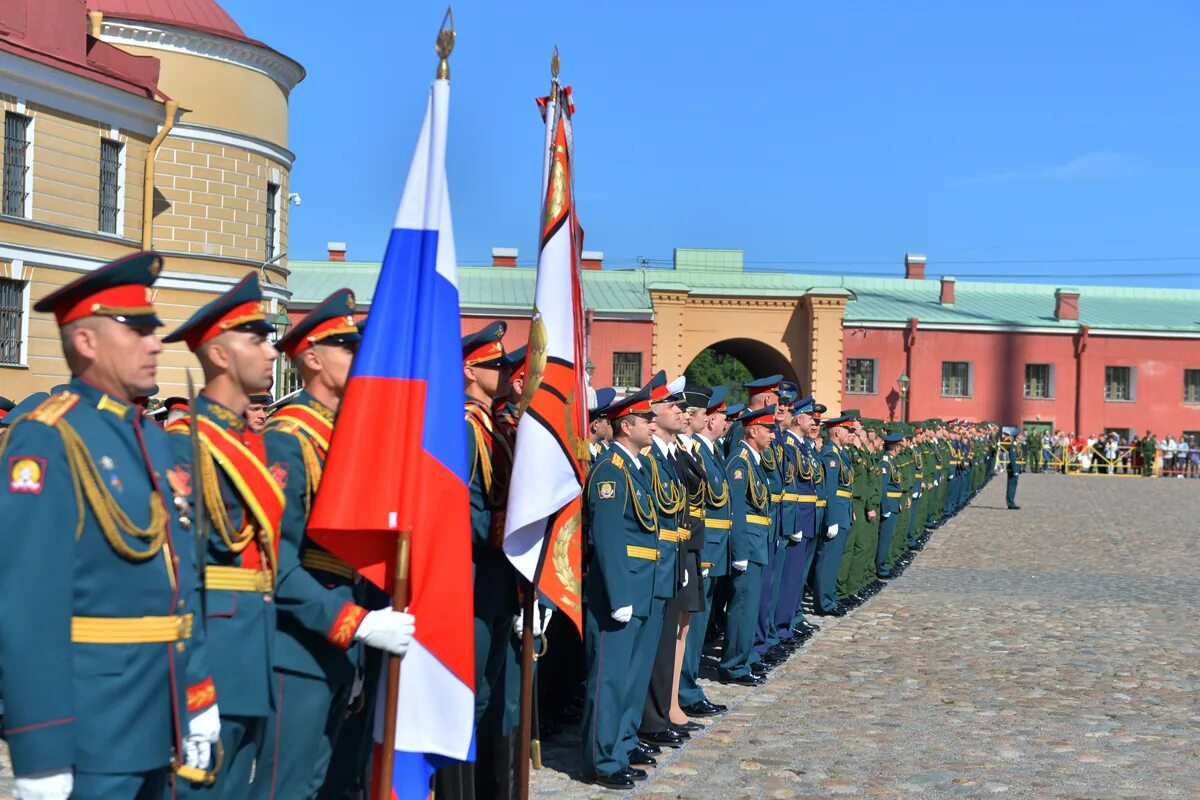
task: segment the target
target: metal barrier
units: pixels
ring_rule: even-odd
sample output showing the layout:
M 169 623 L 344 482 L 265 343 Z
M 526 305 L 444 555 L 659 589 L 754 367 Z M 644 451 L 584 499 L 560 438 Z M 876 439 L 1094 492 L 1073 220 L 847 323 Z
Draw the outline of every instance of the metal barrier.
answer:
M 1108 475 L 1130 477 L 1145 476 L 1187 478 L 1200 478 L 1200 448 L 1188 447 L 1167 449 L 1158 447 L 1147 471 L 1144 455 L 1139 446 L 1119 445 L 1114 448 L 1104 445 L 1088 447 L 1084 444 L 1072 443 L 1065 446 L 1058 444 L 1045 448 L 1040 456 L 1026 451 L 1024 458 L 1024 473 L 1051 472 L 1070 475 Z M 998 445 L 996 467 L 997 471 L 1007 468 L 1011 449 L 1008 443 L 1002 442 Z

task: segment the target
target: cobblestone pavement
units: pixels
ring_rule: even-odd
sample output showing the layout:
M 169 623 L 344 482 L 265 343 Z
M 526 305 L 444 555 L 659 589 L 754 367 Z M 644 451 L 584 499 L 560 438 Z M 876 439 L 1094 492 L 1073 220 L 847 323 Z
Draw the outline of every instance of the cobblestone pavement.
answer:
M 1018 513 L 1004 510 L 1002 478 L 994 481 L 957 519 L 940 529 L 903 577 L 849 617 L 821 620 L 824 629 L 757 690 L 706 684 L 710 698 L 730 705 L 732 710 L 663 761 L 629 798 L 948 798 L 1001 797 L 1086 800 L 1200 798 L 1200 624 L 1195 607 L 1200 590 L 1193 551 L 1200 501 L 1194 481 L 1027 475 L 1021 479 Z M 570 732 L 545 745 L 546 768 L 533 774 L 535 798 L 622 797 L 577 781 L 577 737 Z M 7 765 L 0 756 L 0 798 L 8 798 Z
M 1193 481 L 1026 475 L 1021 478 L 1018 513 L 1005 510 L 1003 479 L 994 480 L 958 518 L 939 530 L 904 576 L 866 605 L 842 619 L 821 619 L 822 631 L 756 690 L 705 684 L 710 698 L 731 705 L 731 711 L 662 762 L 629 796 L 639 798 L 987 798 L 1200 798 L 1200 625 L 1195 608 L 1200 590 L 1193 554 L 1200 500 Z M 619 797 L 575 780 L 577 739 L 546 749 L 547 768 L 533 773 L 535 798 Z

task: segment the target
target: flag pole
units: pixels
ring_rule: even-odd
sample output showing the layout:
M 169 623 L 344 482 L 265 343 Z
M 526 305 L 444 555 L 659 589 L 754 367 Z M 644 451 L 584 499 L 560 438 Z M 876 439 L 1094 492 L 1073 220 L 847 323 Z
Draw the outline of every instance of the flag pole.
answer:
M 375 800 L 392 800 L 394 795 L 393 774 L 396 732 L 398 719 L 398 701 L 402 656 L 390 655 L 388 661 L 388 672 L 386 685 L 383 735 Z M 392 609 L 403 611 L 409 606 L 409 570 L 411 535 L 411 527 L 398 531 L 396 545 L 392 598 Z M 435 43 L 435 49 L 439 59 L 435 75 L 435 80 L 449 80 L 450 73 L 448 59 L 454 47 L 455 37 L 452 5 L 447 7 Z

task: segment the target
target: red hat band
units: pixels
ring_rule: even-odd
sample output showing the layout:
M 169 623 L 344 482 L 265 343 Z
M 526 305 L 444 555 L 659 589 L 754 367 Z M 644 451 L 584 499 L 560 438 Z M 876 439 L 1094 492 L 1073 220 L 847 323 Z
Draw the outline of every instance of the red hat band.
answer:
M 467 353 L 464 359 L 464 365 L 469 366 L 473 366 L 500 357 L 504 355 L 504 349 L 500 340 L 483 344 L 474 350 Z
M 205 330 L 198 328 L 187 336 L 186 341 L 190 349 L 194 350 L 208 341 L 225 332 L 247 323 L 266 319 L 260 301 L 250 301 L 234 307 Z
M 317 325 L 309 334 L 295 343 L 285 354 L 290 358 L 294 358 L 313 345 L 318 344 L 324 340 L 333 336 L 352 334 L 359 332 L 356 323 L 352 314 L 333 318 Z
M 56 307 L 53 312 L 60 327 L 89 316 L 136 316 L 156 313 L 151 302 L 153 292 L 150 287 L 140 284 L 132 284 L 107 288 L 84 298 L 72 305 Z

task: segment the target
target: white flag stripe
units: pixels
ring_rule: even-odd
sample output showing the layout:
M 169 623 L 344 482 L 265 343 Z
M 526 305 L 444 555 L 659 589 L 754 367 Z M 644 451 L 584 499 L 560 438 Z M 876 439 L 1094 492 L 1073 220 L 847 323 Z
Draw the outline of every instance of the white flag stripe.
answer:
M 396 730 L 394 750 L 431 753 L 466 761 L 472 740 L 474 719 L 474 693 L 421 644 L 415 637 L 402 663 L 397 707 L 401 710 Z M 376 714 L 374 739 L 379 743 L 383 737 L 383 703 L 386 696 L 387 669 L 380 675 L 380 705 Z

